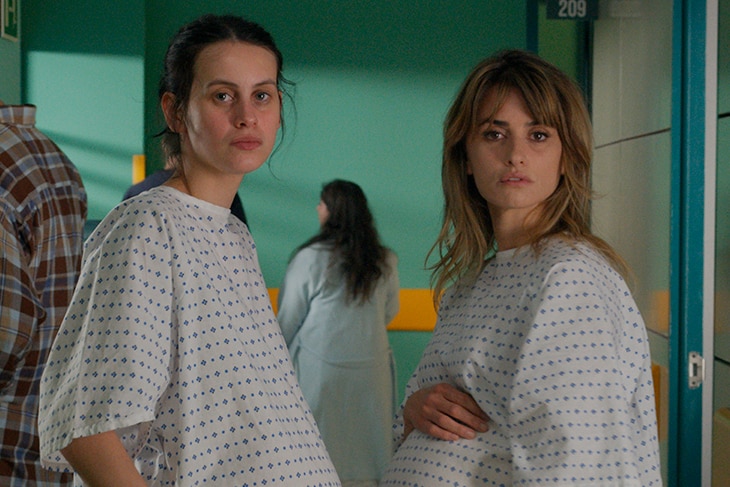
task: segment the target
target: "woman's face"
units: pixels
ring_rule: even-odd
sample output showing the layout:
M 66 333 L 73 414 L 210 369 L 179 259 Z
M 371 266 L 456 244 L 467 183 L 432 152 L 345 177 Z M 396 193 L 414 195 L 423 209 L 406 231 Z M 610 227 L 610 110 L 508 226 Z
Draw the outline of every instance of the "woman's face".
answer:
M 516 90 L 509 93 L 500 109 L 489 119 L 496 101 L 494 93 L 488 93 L 479 110 L 478 126 L 466 137 L 467 173 L 473 175 L 476 186 L 480 194 L 487 202 L 494 225 L 501 223 L 500 219 L 514 219 L 514 223 L 523 225 L 528 214 L 547 199 L 557 188 L 561 174 L 562 144 L 556 128 L 538 124 L 528 110 L 522 97 Z
M 329 211 L 325 203 L 321 199 L 316 207 L 316 209 L 320 226 L 323 226 L 329 218 Z
M 164 96 L 163 105 L 168 122 L 174 130 L 180 133 L 182 159 L 186 174 L 190 178 L 197 177 L 235 175 L 242 176 L 260 167 L 267 159 L 273 149 L 280 124 L 281 97 L 277 87 L 277 63 L 274 54 L 262 47 L 235 41 L 222 41 L 205 47 L 198 55 L 194 68 L 194 76 L 186 112 L 183 119 L 170 111 L 171 102 L 166 109 Z

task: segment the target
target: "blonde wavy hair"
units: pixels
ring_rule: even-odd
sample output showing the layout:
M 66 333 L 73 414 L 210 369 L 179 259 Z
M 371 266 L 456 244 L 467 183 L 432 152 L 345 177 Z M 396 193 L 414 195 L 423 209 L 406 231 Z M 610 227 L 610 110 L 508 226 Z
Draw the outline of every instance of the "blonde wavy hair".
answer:
M 592 129 L 589 114 L 581 91 L 571 79 L 556 67 L 530 52 L 508 49 L 480 62 L 465 79 L 449 110 L 444 123 L 444 137 L 442 161 L 442 184 L 445 201 L 443 223 L 439 234 L 427 257 L 427 264 L 435 254 L 438 261 L 428 267 L 432 272 L 431 283 L 436 303 L 447 287 L 460 280 L 470 282 L 476 279 L 487 261 L 493 255 L 497 245 L 488 206 L 467 171 L 466 140 L 479 123 L 478 114 L 486 94 L 494 93 L 496 101 L 489 119 L 499 110 L 510 92 L 516 90 L 522 97 L 536 122 L 556 129 L 562 145 L 561 166 L 563 173 L 556 189 L 551 196 L 534 210 L 540 213 L 539 218 L 529 218 L 535 224 L 525 229 L 536 252 L 546 237 L 557 236 L 572 241 L 581 241 L 591 246 L 604 256 L 618 272 L 625 276 L 629 273 L 626 263 L 606 242 L 591 233 L 590 224 L 592 141 Z

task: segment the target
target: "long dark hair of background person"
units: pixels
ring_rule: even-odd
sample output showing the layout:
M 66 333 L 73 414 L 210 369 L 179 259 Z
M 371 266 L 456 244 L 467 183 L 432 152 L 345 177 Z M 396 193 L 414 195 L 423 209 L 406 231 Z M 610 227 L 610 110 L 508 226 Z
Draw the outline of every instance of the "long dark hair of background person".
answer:
M 318 233 L 299 247 L 297 251 L 319 242 L 331 245 L 333 249 L 332 263 L 339 262 L 346 279 L 347 295 L 349 300 L 363 302 L 369 298 L 378 279 L 383 275 L 387 265 L 385 261 L 387 250 L 381 243 L 364 192 L 357 184 L 347 181 L 336 179 L 324 185 L 320 196 L 329 211 L 329 216 Z

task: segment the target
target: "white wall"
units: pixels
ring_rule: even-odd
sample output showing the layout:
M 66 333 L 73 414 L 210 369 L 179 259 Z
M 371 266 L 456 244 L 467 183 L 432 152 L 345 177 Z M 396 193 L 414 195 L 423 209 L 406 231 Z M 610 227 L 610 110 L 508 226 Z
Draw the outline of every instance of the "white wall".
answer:
M 659 399 L 660 439 L 663 457 L 666 458 L 668 407 L 668 354 L 670 217 L 672 48 L 672 0 L 645 0 L 640 2 L 603 1 L 600 5 L 600 18 L 595 22 L 593 62 L 593 116 L 595 135 L 594 189 L 599 196 L 594 205 L 593 221 L 594 231 L 615 247 L 628 262 L 636 275 L 632 290 L 649 329 L 653 360 L 658 366 L 657 387 Z M 667 469 L 663 461 L 665 480 Z

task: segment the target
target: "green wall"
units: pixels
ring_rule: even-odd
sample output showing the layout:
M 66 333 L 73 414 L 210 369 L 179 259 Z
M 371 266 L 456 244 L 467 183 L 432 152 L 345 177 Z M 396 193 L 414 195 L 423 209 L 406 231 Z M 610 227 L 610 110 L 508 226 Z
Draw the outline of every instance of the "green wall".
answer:
M 477 61 L 503 47 L 527 48 L 525 3 L 494 0 L 433 2 L 426 0 L 376 0 L 368 2 L 296 0 L 222 1 L 132 0 L 124 2 L 70 1 L 24 0 L 24 24 L 28 38 L 22 53 L 25 76 L 24 100 L 39 105 L 39 125 L 57 140 L 79 166 L 90 196 L 90 219 L 101 219 L 120 199 L 131 178 L 131 155 L 145 152 L 150 171 L 162 165 L 156 133 L 162 128 L 156 92 L 162 58 L 169 40 L 180 25 L 206 12 L 240 14 L 262 23 L 274 35 L 284 55 L 284 75 L 296 82 L 295 107 L 285 105 L 286 137 L 268 165 L 246 177 L 240 190 L 268 286 L 279 287 L 291 251 L 317 230 L 316 205 L 322 183 L 337 177 L 359 182 L 367 194 L 384 241 L 398 253 L 402 288 L 427 288 L 429 275 L 424 269 L 424 259 L 437 234 L 441 215 L 440 163 L 441 125 L 448 106 L 465 75 Z M 430 334 L 422 332 L 393 332 L 390 337 L 397 357 L 401 391 Z
M 285 75 L 297 83 L 295 98 L 296 120 L 287 109 L 287 135 L 281 148 L 268 166 L 246 177 L 240 191 L 259 250 L 259 256 L 270 287 L 279 287 L 290 251 L 317 230 L 316 205 L 322 183 L 336 177 L 357 181 L 367 193 L 384 241 L 399 254 L 402 286 L 408 288 L 428 288 L 428 274 L 423 270 L 424 259 L 436 235 L 441 214 L 440 173 L 441 124 L 448 105 L 465 74 L 481 58 L 502 47 L 525 47 L 525 7 L 517 3 L 496 1 L 448 2 L 397 0 L 367 2 L 270 0 L 265 2 L 217 1 L 180 3 L 172 0 L 146 1 L 146 136 L 162 128 L 155 95 L 161 59 L 169 39 L 180 24 L 208 11 L 241 14 L 261 23 L 274 35 L 284 55 Z M 151 166 L 161 166 L 157 141 L 147 137 L 146 146 Z
M 477 61 L 502 47 L 526 47 L 525 6 L 520 2 L 485 1 L 439 2 L 404 0 L 360 2 L 271 0 L 264 2 L 209 1 L 204 4 L 157 0 L 147 2 L 146 89 L 146 135 L 161 129 L 156 103 L 156 83 L 161 59 L 168 40 L 180 24 L 207 11 L 242 14 L 270 29 L 283 53 L 285 75 L 297 83 L 295 96 L 296 120 L 289 106 L 286 121 L 287 131 L 284 144 L 269 165 L 246 177 L 240 192 L 257 244 L 262 267 L 270 287 L 279 287 L 291 251 L 318 229 L 315 208 L 322 183 L 337 177 L 355 180 L 366 191 L 384 241 L 398 253 L 401 284 L 403 288 L 428 288 L 428 275 L 424 268 L 424 259 L 437 234 L 441 215 L 440 163 L 441 127 L 445 112 L 462 79 Z M 397 361 L 400 394 L 431 333 L 419 332 L 391 332 L 390 337 Z M 147 139 L 147 154 L 158 154 L 157 141 Z M 153 165 L 161 166 L 159 154 Z
M 127 0 L 123 2 L 84 0 L 22 0 L 22 25 L 23 101 L 38 105 L 38 126 L 54 139 L 78 166 L 89 194 L 89 219 L 100 219 L 118 202 L 131 182 L 131 159 L 133 154 L 143 152 L 144 103 L 144 0 Z
M 7 104 L 17 104 L 21 102 L 20 86 L 21 70 L 20 56 L 21 52 L 21 42 L 0 38 L 0 100 Z
M 574 79 L 583 90 L 590 105 L 591 87 L 591 67 L 589 50 L 591 49 L 589 40 L 593 23 L 586 21 L 579 21 L 564 19 L 547 19 L 547 10 L 545 0 L 539 0 L 536 11 L 537 15 L 537 51 L 540 56 L 554 64 Z

